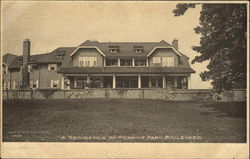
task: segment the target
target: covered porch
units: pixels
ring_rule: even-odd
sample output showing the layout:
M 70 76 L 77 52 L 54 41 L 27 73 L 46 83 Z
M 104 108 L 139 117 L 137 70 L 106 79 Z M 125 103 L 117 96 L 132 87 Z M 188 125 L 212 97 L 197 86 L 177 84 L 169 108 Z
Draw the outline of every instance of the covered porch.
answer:
M 62 82 L 61 89 L 65 90 L 76 89 L 102 88 L 140 88 L 169 88 L 186 89 L 190 89 L 191 87 L 191 81 L 190 74 L 148 74 L 144 73 L 130 74 L 113 73 L 111 74 L 64 74 L 64 77 L 62 77 Z

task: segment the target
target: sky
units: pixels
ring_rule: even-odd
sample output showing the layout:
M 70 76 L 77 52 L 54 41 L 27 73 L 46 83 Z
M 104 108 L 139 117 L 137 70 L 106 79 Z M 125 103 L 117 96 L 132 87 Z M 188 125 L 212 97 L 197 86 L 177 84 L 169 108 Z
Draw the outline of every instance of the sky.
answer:
M 22 55 L 22 43 L 24 39 L 30 39 L 31 43 L 31 55 L 50 52 L 59 47 L 75 47 L 87 40 L 97 40 L 101 42 L 109 41 L 114 42 L 157 42 L 164 40 L 171 44 L 172 40 L 178 39 L 179 43 L 179 50 L 190 58 L 189 62 L 200 54 L 192 50 L 192 46 L 199 46 L 200 35 L 196 34 L 193 29 L 199 25 L 200 6 L 187 11 L 184 16 L 178 17 L 174 17 L 172 10 L 176 7 L 177 2 L 166 2 L 160 1 L 156 2 L 150 1 L 139 1 L 135 2 L 129 1 L 122 1 L 118 2 L 106 1 L 101 2 L 95 1 L 73 1 L 69 2 L 63 1 L 57 1 L 43 2 L 39 1 L 17 2 L 8 2 L 4 1 L 1 6 L 1 30 L 2 46 L 1 51 L 2 55 L 8 53 Z M 192 64 L 191 67 L 197 72 L 191 76 L 191 89 L 202 89 L 211 88 L 210 82 L 202 82 L 199 74 L 206 69 L 208 62 Z

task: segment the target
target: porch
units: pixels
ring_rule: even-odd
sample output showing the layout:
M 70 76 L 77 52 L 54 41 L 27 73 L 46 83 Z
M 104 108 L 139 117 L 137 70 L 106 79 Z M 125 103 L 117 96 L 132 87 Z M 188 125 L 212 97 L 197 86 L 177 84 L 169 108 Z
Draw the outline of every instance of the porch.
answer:
M 139 88 L 169 88 L 186 89 L 190 89 L 191 87 L 191 83 L 190 74 L 145 74 L 140 73 L 136 74 L 65 74 L 62 78 L 62 84 L 61 89 L 64 90 L 77 89 L 100 88 Z

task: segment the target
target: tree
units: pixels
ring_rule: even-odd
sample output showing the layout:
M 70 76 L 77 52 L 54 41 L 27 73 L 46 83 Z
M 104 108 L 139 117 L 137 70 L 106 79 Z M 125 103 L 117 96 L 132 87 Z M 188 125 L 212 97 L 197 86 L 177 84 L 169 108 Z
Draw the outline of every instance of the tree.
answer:
M 218 91 L 231 89 L 234 88 L 246 88 L 246 80 L 247 74 L 246 70 L 247 62 L 247 36 L 247 8 L 246 4 L 205 4 L 198 3 L 194 4 L 177 4 L 176 9 L 172 10 L 175 16 L 182 16 L 190 8 L 195 8 L 196 5 L 202 5 L 199 21 L 200 26 L 195 27 L 194 32 L 201 35 L 200 42 L 200 46 L 193 46 L 193 50 L 198 52 L 200 55 L 195 57 L 192 61 L 192 64 L 197 62 L 201 62 L 209 60 L 208 71 L 203 71 L 200 75 L 203 81 L 211 80 L 212 82 L 213 88 Z

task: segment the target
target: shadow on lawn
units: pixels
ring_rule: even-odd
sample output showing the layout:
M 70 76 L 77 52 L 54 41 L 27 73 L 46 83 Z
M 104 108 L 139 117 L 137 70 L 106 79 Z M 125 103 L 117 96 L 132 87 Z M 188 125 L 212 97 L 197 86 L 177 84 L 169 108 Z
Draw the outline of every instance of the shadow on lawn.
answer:
M 215 112 L 218 117 L 225 117 L 242 118 L 246 118 L 246 108 L 247 106 L 246 101 L 241 101 L 243 102 L 219 102 L 207 103 L 203 105 L 201 105 L 202 107 L 209 108 L 213 111 L 209 112 L 202 112 L 199 114 L 206 116 Z

